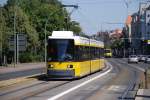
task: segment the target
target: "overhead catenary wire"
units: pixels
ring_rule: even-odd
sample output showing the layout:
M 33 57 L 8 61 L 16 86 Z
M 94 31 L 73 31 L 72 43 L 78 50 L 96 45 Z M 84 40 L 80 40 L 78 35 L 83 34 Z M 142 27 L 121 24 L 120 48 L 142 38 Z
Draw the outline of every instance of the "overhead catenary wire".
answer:
M 106 4 L 106 7 L 108 3 L 108 7 L 111 3 L 112 5 L 117 4 L 123 4 L 124 6 L 125 2 L 123 1 L 129 1 L 127 0 L 81 0 L 83 1 L 79 0 L 73 0 L 69 2 L 68 0 L 60 0 L 65 2 L 68 3 L 75 3 L 73 4 L 78 3 L 79 6 L 83 6 L 81 5 L 87 6 L 85 5 L 89 6 L 92 5 L 90 6 L 97 5 L 101 5 Z M 85 14 L 84 13 L 86 12 L 82 11 L 81 7 L 75 12 L 79 12 L 77 13 L 80 14 L 80 18 L 81 16 L 80 20 L 86 20 L 84 22 L 88 24 L 90 27 L 90 28 L 94 30 L 98 28 L 98 26 L 99 25 L 95 24 L 94 23 L 90 18 L 90 17 Z M 138 0 L 129 0 L 133 2 L 131 3 L 135 2 L 138 2 Z
M 107 4 L 105 5 L 114 4 L 120 4 L 126 2 L 130 1 L 129 2 L 129 3 L 143 1 L 148 1 L 146 0 L 82 0 L 84 1 L 78 0 L 74 0 L 73 3 L 78 3 L 80 5 L 89 5 L 87 6 L 92 5 L 98 5 Z M 60 0 L 62 1 L 69 4 L 69 3 L 71 3 L 66 0 Z

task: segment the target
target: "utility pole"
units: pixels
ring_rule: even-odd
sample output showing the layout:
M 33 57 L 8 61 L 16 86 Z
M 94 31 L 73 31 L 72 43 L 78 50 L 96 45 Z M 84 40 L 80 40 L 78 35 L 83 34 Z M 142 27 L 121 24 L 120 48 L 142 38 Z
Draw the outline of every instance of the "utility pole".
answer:
M 17 41 L 16 46 L 17 57 L 16 64 L 18 64 L 19 60 L 19 36 L 20 35 L 16 34 L 16 43 Z
M 14 66 L 15 68 L 16 60 L 16 12 L 14 12 Z
M 17 55 L 16 48 L 16 16 L 15 5 L 14 7 L 14 68 L 16 65 L 16 53 Z
M 46 22 L 45 22 L 45 27 L 44 27 L 44 35 L 45 35 L 45 39 L 44 40 L 45 43 L 44 44 L 45 45 L 45 59 L 44 60 L 45 60 L 45 64 L 47 65 L 47 24 L 48 24 L 48 20 L 49 20 L 49 18 L 47 18 Z M 78 7 L 77 5 L 62 5 L 61 7 L 73 7 L 77 9 Z M 59 10 L 50 15 L 51 16 L 58 12 Z M 69 17 L 73 13 L 73 9 L 71 13 L 69 13 Z M 68 18 L 67 18 L 67 24 L 68 24 Z M 69 29 L 67 25 L 67 31 Z M 67 16 L 68 17 L 68 16 Z
M 1 36 L 0 35 L 1 39 L 0 43 L 1 41 L 0 50 L 0 57 L 1 55 L 0 60 L 1 60 L 0 63 L 2 64 L 3 55 L 2 51 L 3 52 L 2 48 L 3 50 L 3 35 L 2 26 L 0 26 L 0 32 L 1 32 L 0 34 Z M 2 19 L 2 9 L 0 4 L 0 11 L 1 19 Z M 2 20 L 1 20 L 1 21 L 2 21 Z
M 69 13 L 69 15 L 65 17 L 66 27 L 67 30 L 69 30 L 69 28 L 68 19 L 76 8 L 77 10 L 79 6 L 77 5 L 62 5 L 62 7 L 73 8 L 75 9 L 71 9 L 73 10 Z
M 47 36 L 46 38 L 47 32 L 46 28 L 47 26 L 48 20 L 46 20 L 44 31 L 46 32 L 44 32 L 45 34 L 45 63 L 47 66 Z

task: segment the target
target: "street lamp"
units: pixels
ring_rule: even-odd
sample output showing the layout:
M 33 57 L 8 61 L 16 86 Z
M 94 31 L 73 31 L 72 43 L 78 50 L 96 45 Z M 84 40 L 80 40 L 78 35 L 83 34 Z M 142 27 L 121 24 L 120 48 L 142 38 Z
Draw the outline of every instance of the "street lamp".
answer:
M 3 55 L 2 57 L 3 52 L 2 54 L 3 50 L 2 51 L 3 47 L 3 43 L 2 45 L 3 40 L 2 42 L 3 37 L 2 39 L 3 35 L 2 34 L 3 34 L 2 30 L 2 26 L 0 26 L 0 30 L 1 28 L 0 32 L 2 33 L 0 33 L 1 37 L 0 35 L 1 39 L 1 42 L 0 47 L 1 45 L 0 50 L 0 54 L 1 52 L 0 57 L 0 61 L 1 59 L 0 64 L 2 64 Z M 2 9 L 0 4 L 0 8 L 1 12 L 0 10 L 0 16 L 2 20 Z
M 44 32 L 45 36 L 44 34 L 45 40 L 44 38 L 45 42 L 44 40 L 45 44 L 44 42 L 45 46 L 45 64 L 47 64 L 47 26 L 50 15 L 51 16 L 59 12 L 61 10 L 58 10 L 56 11 L 48 16 L 48 17 L 45 22 Z M 61 5 L 61 7 L 72 7 L 76 9 L 78 8 L 78 5 Z M 71 13 L 69 13 L 69 17 L 73 12 L 73 9 Z
M 14 68 L 16 64 L 16 10 L 14 5 Z
M 60 11 L 58 10 L 53 13 L 49 15 L 45 22 L 44 31 L 44 40 L 45 44 L 44 42 L 45 48 L 45 56 L 44 59 L 45 57 L 44 61 L 45 59 L 45 64 L 47 64 L 47 26 L 50 15 L 51 16 L 57 13 L 58 12 Z
M 44 31 L 44 39 L 45 51 L 45 60 L 44 58 L 45 61 L 46 66 L 47 64 L 47 26 L 49 18 L 51 16 L 55 13 L 57 12 L 55 12 L 49 16 L 46 20 L 45 22 Z

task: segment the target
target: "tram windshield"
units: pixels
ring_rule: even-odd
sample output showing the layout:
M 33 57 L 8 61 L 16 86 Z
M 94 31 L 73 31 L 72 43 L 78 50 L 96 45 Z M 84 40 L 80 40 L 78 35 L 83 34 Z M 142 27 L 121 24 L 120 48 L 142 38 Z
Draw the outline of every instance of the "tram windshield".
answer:
M 110 49 L 106 49 L 105 52 L 106 53 L 111 53 L 111 50 Z
M 74 47 L 74 43 L 73 40 L 65 39 L 49 39 L 48 42 L 48 51 L 47 49 L 48 55 L 47 60 L 50 61 L 69 61 L 73 60 Z

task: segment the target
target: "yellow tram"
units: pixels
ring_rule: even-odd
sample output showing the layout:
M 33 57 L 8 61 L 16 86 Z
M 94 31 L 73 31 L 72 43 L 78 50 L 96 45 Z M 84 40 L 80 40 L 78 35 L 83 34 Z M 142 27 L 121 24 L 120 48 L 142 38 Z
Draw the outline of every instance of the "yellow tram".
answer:
M 78 36 L 74 36 L 72 31 L 53 31 L 52 36 L 50 36 L 48 37 L 47 56 L 47 75 L 48 77 L 63 78 L 77 78 L 82 77 L 91 73 L 93 73 L 102 69 L 103 67 L 104 69 L 104 46 L 103 42 L 90 39 L 83 37 Z
M 111 58 L 112 56 L 112 50 L 110 49 L 105 49 L 104 56 L 107 57 Z

